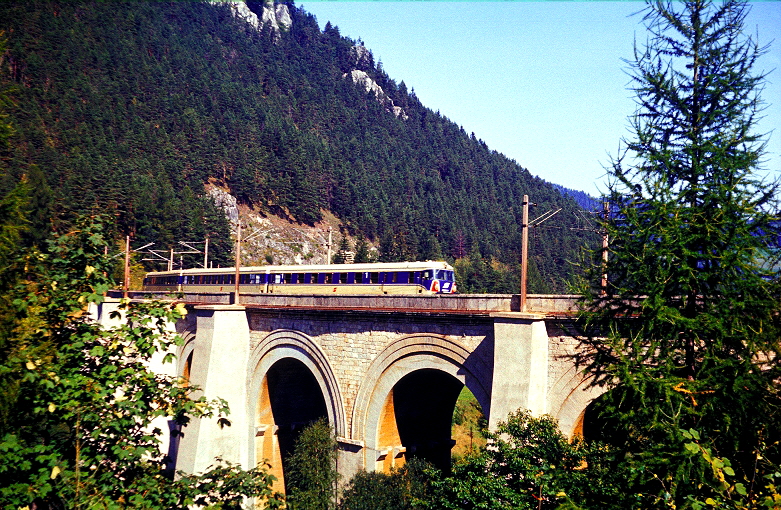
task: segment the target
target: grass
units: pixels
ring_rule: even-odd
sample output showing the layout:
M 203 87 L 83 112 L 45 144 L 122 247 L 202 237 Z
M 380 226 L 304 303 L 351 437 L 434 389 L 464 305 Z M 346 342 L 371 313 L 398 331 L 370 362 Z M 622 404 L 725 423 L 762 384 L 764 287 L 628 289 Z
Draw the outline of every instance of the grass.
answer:
M 456 442 L 451 452 L 453 458 L 462 457 L 472 452 L 476 452 L 485 446 L 486 440 L 482 432 L 487 425 L 481 407 L 472 393 L 468 388 L 464 387 L 458 397 L 453 415 L 453 422 L 451 436 Z

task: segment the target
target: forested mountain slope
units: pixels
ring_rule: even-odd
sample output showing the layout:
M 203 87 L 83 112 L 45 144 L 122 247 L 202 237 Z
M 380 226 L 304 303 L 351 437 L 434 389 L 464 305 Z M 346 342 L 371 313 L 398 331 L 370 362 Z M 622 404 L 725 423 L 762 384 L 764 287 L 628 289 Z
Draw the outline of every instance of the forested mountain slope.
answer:
M 55 227 L 81 213 L 110 213 L 117 218 L 117 235 L 132 234 L 136 240 L 166 247 L 178 239 L 211 237 L 214 257 L 225 264 L 231 261 L 228 223 L 203 190 L 207 182 L 228 190 L 242 202 L 264 213 L 282 215 L 308 225 L 319 220 L 324 209 L 335 213 L 352 235 L 360 234 L 378 243 L 385 259 L 463 258 L 464 280 L 476 291 L 513 291 L 520 246 L 521 198 L 527 193 L 538 206 L 530 216 L 561 207 L 562 211 L 532 235 L 531 292 L 562 291 L 578 252 L 587 242 L 588 233 L 569 229 L 577 224 L 575 202 L 444 117 L 423 106 L 403 82 L 397 85 L 373 60 L 370 53 L 329 25 L 321 32 L 313 16 L 289 3 L 291 26 L 284 30 L 258 29 L 234 15 L 229 5 L 197 2 L 0 2 L 0 28 L 8 42 L 0 71 L 1 83 L 14 86 L 9 116 L 16 131 L 10 152 L 2 155 L 3 177 L 0 191 L 6 191 L 23 174 L 34 183 L 38 229 Z M 361 71 L 383 89 L 383 97 L 352 80 Z

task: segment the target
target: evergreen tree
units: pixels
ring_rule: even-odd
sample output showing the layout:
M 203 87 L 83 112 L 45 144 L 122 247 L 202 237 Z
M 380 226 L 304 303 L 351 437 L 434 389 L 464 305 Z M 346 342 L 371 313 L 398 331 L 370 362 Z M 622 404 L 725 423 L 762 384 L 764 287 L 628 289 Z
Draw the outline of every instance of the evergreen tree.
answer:
M 590 302 L 585 313 L 591 335 L 581 359 L 597 383 L 611 389 L 599 402 L 601 438 L 616 445 L 615 470 L 625 474 L 625 500 L 616 502 L 619 507 L 681 506 L 706 501 L 718 506 L 741 494 L 749 506 L 756 505 L 767 483 L 762 476 L 775 473 L 781 458 L 781 402 L 778 385 L 781 369 L 779 360 L 778 275 L 772 266 L 778 232 L 775 183 L 764 183 L 757 175 L 764 146 L 763 137 L 754 133 L 764 75 L 752 69 L 763 49 L 742 31 L 748 5 L 738 0 L 716 4 L 703 0 L 677 3 L 649 0 L 644 19 L 651 35 L 647 46 L 636 48 L 632 74 L 638 109 L 632 120 L 633 136 L 609 170 L 612 211 L 603 226 L 611 239 L 606 268 L 598 257 L 586 295 Z M 713 460 L 718 454 L 731 460 L 727 470 Z M 606 271 L 610 285 L 603 289 L 600 276 Z
M 306 510 L 327 510 L 334 509 L 336 505 L 336 486 L 338 475 L 336 467 L 337 453 L 337 445 L 333 431 L 325 418 L 311 424 L 302 431 L 296 441 L 293 453 L 288 461 L 289 468 L 286 474 L 286 488 L 288 496 L 288 508 Z
M 371 259 L 369 250 L 369 246 L 365 238 L 362 234 L 359 234 L 356 243 L 355 248 L 355 252 L 354 263 L 364 263 L 371 262 Z
M 338 249 L 336 253 L 333 257 L 332 263 L 337 264 L 341 264 L 345 263 L 346 259 L 346 254 L 350 249 L 349 242 L 346 235 L 343 234 L 341 239 L 339 245 Z

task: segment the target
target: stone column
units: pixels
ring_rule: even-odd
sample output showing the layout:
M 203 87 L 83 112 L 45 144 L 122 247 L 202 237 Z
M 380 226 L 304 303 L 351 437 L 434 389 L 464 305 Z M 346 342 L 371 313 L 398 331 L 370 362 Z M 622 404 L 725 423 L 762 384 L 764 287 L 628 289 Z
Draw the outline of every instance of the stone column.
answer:
M 491 315 L 494 319 L 494 362 L 490 409 L 488 419 L 489 429 L 495 430 L 499 423 L 506 420 L 508 414 L 521 408 L 529 410 L 535 417 L 547 413 L 548 345 L 548 337 L 543 315 L 513 312 L 499 312 Z
M 232 426 L 221 428 L 216 419 L 194 419 L 184 428 L 178 452 L 177 469 L 192 473 L 202 472 L 212 465 L 218 456 L 248 469 L 250 419 L 247 415 L 247 366 L 249 355 L 249 327 L 245 307 L 232 305 L 195 306 L 197 326 L 190 377 L 191 383 L 201 388 L 195 396 L 205 395 L 208 399 L 221 398 L 227 401 L 230 407 L 229 419 Z

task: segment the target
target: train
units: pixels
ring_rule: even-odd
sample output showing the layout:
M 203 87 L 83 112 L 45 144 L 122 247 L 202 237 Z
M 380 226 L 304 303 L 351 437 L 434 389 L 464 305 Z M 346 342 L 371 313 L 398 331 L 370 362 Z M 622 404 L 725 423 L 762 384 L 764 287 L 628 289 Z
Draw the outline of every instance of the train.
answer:
M 336 264 L 320 265 L 276 265 L 240 267 L 239 272 L 239 292 L 250 294 L 369 294 L 451 294 L 457 292 L 453 267 L 443 260 L 422 262 Z M 143 290 L 153 292 L 229 292 L 235 289 L 236 268 L 212 268 L 208 269 L 187 269 L 146 273 L 143 284 Z

